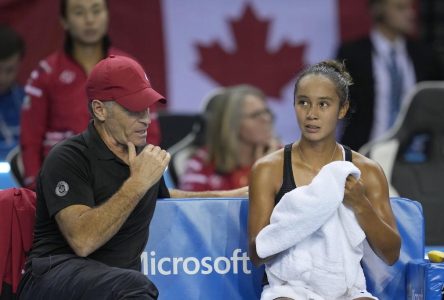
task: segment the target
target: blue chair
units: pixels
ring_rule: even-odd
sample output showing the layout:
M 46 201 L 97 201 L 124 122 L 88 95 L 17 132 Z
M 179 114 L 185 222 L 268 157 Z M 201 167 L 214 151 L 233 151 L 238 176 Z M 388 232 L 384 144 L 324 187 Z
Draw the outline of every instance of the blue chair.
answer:
M 142 256 L 143 271 L 159 288 L 161 300 L 174 299 L 260 299 L 263 268 L 254 268 L 247 255 L 247 226 L 248 200 L 244 198 L 229 199 L 171 199 L 159 200 L 150 229 L 149 242 Z M 402 239 L 401 255 L 399 261 L 391 267 L 386 265 L 367 247 L 363 264 L 367 280 L 368 289 L 380 299 L 406 299 L 407 292 L 406 277 L 406 270 L 410 261 L 419 259 L 423 262 L 424 250 L 424 223 L 421 205 L 417 202 L 401 198 L 392 198 L 391 203 Z
M 401 238 L 401 250 L 399 260 L 392 266 L 388 266 L 377 257 L 367 244 L 365 248 L 364 257 L 362 263 L 367 283 L 368 290 L 381 299 L 407 299 L 406 280 L 406 270 L 409 262 L 416 259 L 424 259 L 424 242 L 425 238 L 424 229 L 424 221 L 421 204 L 419 202 L 410 200 L 403 198 L 395 198 L 391 197 L 391 204 L 394 213 Z

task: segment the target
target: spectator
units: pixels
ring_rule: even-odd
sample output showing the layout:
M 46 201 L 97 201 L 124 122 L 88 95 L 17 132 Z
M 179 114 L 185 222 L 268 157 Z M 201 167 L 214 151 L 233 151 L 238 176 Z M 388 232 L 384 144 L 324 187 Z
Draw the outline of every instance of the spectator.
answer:
M 251 166 L 256 160 L 271 151 L 277 149 L 278 145 L 273 135 L 273 116 L 267 105 L 265 96 L 260 90 L 252 86 L 240 85 L 226 88 L 215 94 L 208 102 L 206 112 L 207 129 L 205 146 L 198 149 L 188 162 L 185 172 L 179 179 L 179 187 L 184 190 L 196 191 L 230 189 L 246 186 L 248 182 L 248 177 Z
M 0 160 L 4 160 L 10 150 L 17 145 L 19 137 L 20 114 L 20 110 L 25 94 L 23 87 L 19 85 L 16 81 L 20 66 L 25 50 L 24 42 L 20 35 L 6 25 L 0 25 Z
M 21 121 L 22 133 L 20 141 L 25 173 L 24 178 L 25 186 L 35 188 L 35 180 L 43 160 L 52 146 L 64 139 L 81 132 L 86 129 L 90 117 L 86 104 L 85 84 L 88 76 L 95 64 L 109 54 L 124 54 L 123 52 L 111 46 L 107 33 L 109 18 L 107 0 L 60 0 L 60 11 L 62 24 L 65 31 L 65 42 L 64 49 L 58 50 L 40 62 L 36 70 L 32 72 L 25 90 L 29 97 L 22 107 L 22 116 Z M 153 122 L 148 141 L 157 144 L 159 137 L 158 122 Z
M 379 137 L 393 125 L 402 102 L 409 91 L 417 82 L 425 80 L 435 80 L 442 79 L 442 69 L 441 65 L 429 48 L 406 37 L 414 30 L 414 15 L 413 0 L 369 0 L 369 6 L 373 22 L 373 26 L 369 35 L 361 39 L 343 44 L 338 49 L 337 58 L 344 61 L 355 83 L 351 88 L 351 97 L 356 105 L 354 114 L 345 128 L 342 137 L 342 142 L 356 150 L 369 141 Z

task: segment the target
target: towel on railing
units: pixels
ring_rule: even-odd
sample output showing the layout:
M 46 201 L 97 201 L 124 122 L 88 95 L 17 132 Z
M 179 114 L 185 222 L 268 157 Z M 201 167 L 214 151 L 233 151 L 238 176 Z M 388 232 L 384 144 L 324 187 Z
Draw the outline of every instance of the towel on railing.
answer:
M 269 284 L 264 290 L 262 298 L 291 297 L 295 298 L 302 297 L 317 299 L 345 299 L 362 296 L 371 297 L 366 290 L 365 278 L 359 262 L 362 258 L 365 235 L 358 223 L 353 212 L 342 204 L 345 182 L 349 174 L 359 179 L 360 173 L 359 169 L 350 162 L 344 161 L 335 161 L 323 167 L 309 185 L 296 188 L 292 191 L 285 194 L 273 210 L 269 225 L 262 229 L 256 239 L 257 254 L 263 258 L 276 255 L 266 263 L 266 271 L 268 276 Z

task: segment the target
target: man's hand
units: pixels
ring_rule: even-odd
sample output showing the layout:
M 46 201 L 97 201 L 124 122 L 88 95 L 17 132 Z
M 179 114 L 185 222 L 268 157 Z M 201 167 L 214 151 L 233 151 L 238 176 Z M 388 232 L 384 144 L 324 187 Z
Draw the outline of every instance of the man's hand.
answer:
M 85 205 L 72 205 L 63 209 L 56 214 L 55 218 L 63 235 L 66 239 L 75 253 L 80 256 L 85 257 L 89 255 L 99 248 L 116 234 L 145 193 L 160 179 L 170 159 L 170 155 L 165 151 L 152 145 L 146 146 L 137 156 L 134 144 L 128 142 L 128 160 L 131 173 L 130 177 L 114 195 L 102 204 L 94 207 L 90 207 Z
M 160 179 L 170 160 L 170 154 L 159 147 L 150 144 L 144 147 L 144 148 L 137 156 L 135 147 L 133 143 L 129 142 L 128 143 L 129 165 L 131 173 L 131 177 L 141 188 L 143 187 L 145 191 L 151 187 L 156 182 Z

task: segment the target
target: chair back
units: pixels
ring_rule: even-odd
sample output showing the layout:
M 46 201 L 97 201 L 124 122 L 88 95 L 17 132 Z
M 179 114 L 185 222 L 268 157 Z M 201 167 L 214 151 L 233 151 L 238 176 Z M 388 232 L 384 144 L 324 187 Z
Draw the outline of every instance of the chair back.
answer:
M 0 191 L 0 299 L 16 299 L 16 293 L 20 279 L 23 273 L 23 269 L 27 253 L 31 250 L 33 235 L 33 230 L 35 221 L 36 201 L 36 196 L 34 192 L 25 188 L 11 188 Z
M 168 149 L 180 141 L 190 133 L 192 132 L 196 122 L 199 122 L 201 117 L 200 114 L 174 113 L 172 112 L 159 112 L 158 117 L 159 124 L 161 132 L 161 141 L 160 146 L 164 149 Z
M 171 156 L 169 167 L 169 172 L 174 185 L 178 186 L 179 179 L 185 172 L 186 164 L 191 156 L 194 155 L 195 151 L 204 144 L 205 126 L 205 122 L 203 117 L 199 115 L 193 116 L 194 120 L 190 132 L 181 139 L 167 149 Z
M 418 199 L 423 206 L 425 219 L 426 241 L 426 245 L 444 245 L 444 223 L 441 217 L 441 213 L 444 209 L 444 201 L 442 201 L 442 175 L 444 171 L 444 82 L 422 82 L 417 85 L 406 101 L 394 126 L 385 136 L 378 140 L 365 145 L 359 151 L 380 163 L 390 183 L 390 195 L 397 195 L 411 199 Z

